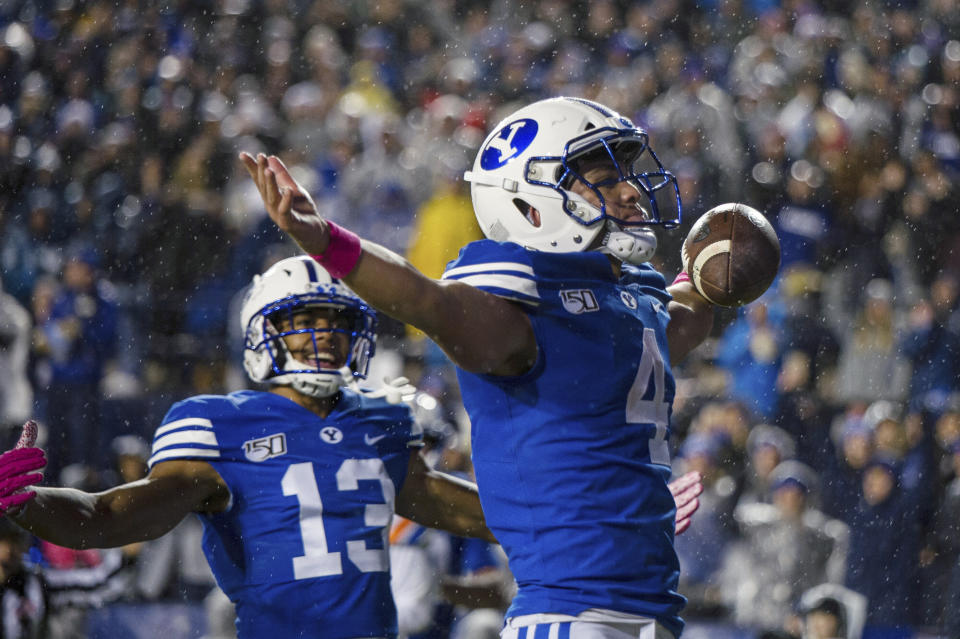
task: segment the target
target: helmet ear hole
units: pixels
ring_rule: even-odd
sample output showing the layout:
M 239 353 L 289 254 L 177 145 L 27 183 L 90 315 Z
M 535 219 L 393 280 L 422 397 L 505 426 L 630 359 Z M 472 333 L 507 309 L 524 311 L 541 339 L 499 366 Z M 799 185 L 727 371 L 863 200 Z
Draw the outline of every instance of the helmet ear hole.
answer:
M 522 199 L 518 198 L 514 198 L 512 202 L 517 209 L 530 225 L 537 228 L 541 227 L 541 221 L 540 212 L 529 203 Z

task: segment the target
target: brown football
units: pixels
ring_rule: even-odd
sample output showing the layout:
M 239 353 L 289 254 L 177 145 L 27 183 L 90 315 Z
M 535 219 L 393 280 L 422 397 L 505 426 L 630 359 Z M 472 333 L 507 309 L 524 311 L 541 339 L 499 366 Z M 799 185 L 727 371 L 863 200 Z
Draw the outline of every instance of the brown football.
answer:
M 695 287 L 706 299 L 720 306 L 734 307 L 748 304 L 762 295 L 774 280 L 780 265 L 780 243 L 775 231 L 764 215 L 752 207 L 739 203 L 725 203 L 710 209 L 695 222 L 683 244 L 682 251 L 683 264 Z

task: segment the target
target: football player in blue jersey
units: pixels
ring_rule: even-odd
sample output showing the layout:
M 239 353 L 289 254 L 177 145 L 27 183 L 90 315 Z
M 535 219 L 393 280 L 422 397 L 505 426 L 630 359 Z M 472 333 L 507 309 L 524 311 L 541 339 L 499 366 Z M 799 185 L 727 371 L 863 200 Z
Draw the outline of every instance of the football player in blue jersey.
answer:
M 487 530 L 473 484 L 430 470 L 419 454 L 421 434 L 407 405 L 355 390 L 352 380 L 364 376 L 374 348 L 375 313 L 308 256 L 282 260 L 252 282 L 241 312 L 246 333 L 244 366 L 252 380 L 270 385 L 270 392 L 246 390 L 224 396 L 200 395 L 174 404 L 155 433 L 148 477 L 94 495 L 71 489 L 38 487 L 25 494 L 17 490 L 37 482 L 43 454 L 29 440 L 0 457 L 0 512 L 10 509 L 14 521 L 43 539 L 74 548 L 118 546 L 159 537 L 191 513 L 199 513 L 204 526 L 203 549 L 220 586 L 236 605 L 238 637 L 395 637 L 397 620 L 389 583 L 388 536 L 392 513 L 463 536 L 478 536 L 494 541 Z
M 670 368 L 704 339 L 712 327 L 713 307 L 682 274 L 670 287 L 649 262 L 657 245 L 653 228 L 677 226 L 681 218 L 677 179 L 658 161 L 645 131 L 601 104 L 574 98 L 553 98 L 524 107 L 493 127 L 465 178 L 470 181 L 475 212 L 488 239 L 466 245 L 439 281 L 426 277 L 400 257 L 322 218 L 311 198 L 275 156 L 241 154 L 240 159 L 256 183 L 272 220 L 373 306 L 426 332 L 457 364 L 464 404 L 472 423 L 472 455 L 486 522 L 505 550 L 519 587 L 502 634 L 505 639 L 678 636 L 684 599 L 677 593 L 678 563 L 673 547 L 675 511 L 670 489 L 669 427 L 675 384 Z

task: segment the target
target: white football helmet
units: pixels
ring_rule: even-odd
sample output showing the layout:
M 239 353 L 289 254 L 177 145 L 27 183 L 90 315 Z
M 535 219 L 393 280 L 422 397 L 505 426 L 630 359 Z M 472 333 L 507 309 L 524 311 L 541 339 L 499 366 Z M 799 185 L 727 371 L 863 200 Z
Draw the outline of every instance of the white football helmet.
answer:
M 376 314 L 370 307 L 307 255 L 280 260 L 261 275 L 255 276 L 243 302 L 240 316 L 245 335 L 244 350 L 244 368 L 252 381 L 289 385 L 301 393 L 316 397 L 330 397 L 344 384 L 355 378 L 365 378 L 375 346 Z M 290 353 L 282 337 L 295 334 L 310 334 L 318 361 L 320 357 L 316 334 L 323 332 L 348 333 L 350 340 L 349 356 L 341 369 L 326 369 L 296 360 Z M 289 327 L 293 326 L 292 317 L 295 311 L 312 306 L 331 307 L 349 318 L 349 328 L 303 328 L 280 332 L 277 319 L 284 315 L 290 318 Z
M 561 97 L 539 101 L 518 110 L 499 123 L 487 137 L 465 179 L 470 182 L 475 214 L 486 237 L 498 241 L 511 241 L 530 248 L 551 252 L 602 251 L 630 263 L 638 264 L 650 260 L 656 248 L 656 238 L 649 225 L 672 227 L 680 223 L 681 205 L 677 179 L 665 169 L 649 145 L 648 134 L 626 118 L 597 103 L 577 98 Z M 630 220 L 617 218 L 609 209 L 599 188 L 625 182 L 637 189 L 639 196 Z M 592 184 L 577 171 L 581 162 L 588 158 L 593 162 L 608 159 L 619 177 Z M 568 188 L 578 180 L 592 190 L 599 200 L 599 208 Z

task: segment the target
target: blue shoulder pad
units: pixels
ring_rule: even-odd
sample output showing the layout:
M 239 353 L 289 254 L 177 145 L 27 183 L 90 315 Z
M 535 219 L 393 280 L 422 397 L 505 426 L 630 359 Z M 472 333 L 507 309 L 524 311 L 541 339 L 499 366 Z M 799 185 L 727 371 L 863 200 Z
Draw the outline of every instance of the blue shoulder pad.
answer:
M 622 284 L 637 284 L 642 288 L 643 292 L 656 298 L 665 305 L 674 298 L 666 291 L 666 282 L 664 276 L 650 264 L 632 265 L 624 263 L 622 267 L 620 280 Z
M 530 251 L 514 243 L 480 240 L 464 246 L 457 258 L 448 264 L 441 279 L 448 280 L 457 280 L 504 298 L 532 305 L 539 305 L 540 297 Z
M 166 459 L 199 459 L 212 460 L 220 457 L 220 449 L 213 423 L 216 414 L 222 413 L 215 409 L 223 398 L 215 396 L 197 396 L 174 404 L 163 419 L 163 423 L 155 430 L 151 456 L 147 464 L 151 469 L 155 464 Z

